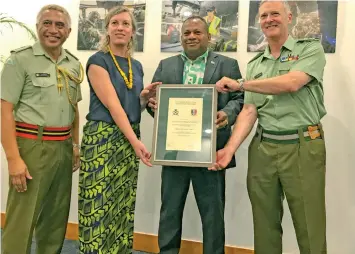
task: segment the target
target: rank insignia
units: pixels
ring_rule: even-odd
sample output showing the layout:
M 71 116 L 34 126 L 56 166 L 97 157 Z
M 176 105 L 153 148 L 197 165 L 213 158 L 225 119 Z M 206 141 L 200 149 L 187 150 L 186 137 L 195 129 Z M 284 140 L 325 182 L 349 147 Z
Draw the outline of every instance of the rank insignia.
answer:
M 288 54 L 290 55 L 280 57 L 280 62 L 285 62 L 298 60 L 299 58 L 299 56 L 298 55 L 294 55 Z

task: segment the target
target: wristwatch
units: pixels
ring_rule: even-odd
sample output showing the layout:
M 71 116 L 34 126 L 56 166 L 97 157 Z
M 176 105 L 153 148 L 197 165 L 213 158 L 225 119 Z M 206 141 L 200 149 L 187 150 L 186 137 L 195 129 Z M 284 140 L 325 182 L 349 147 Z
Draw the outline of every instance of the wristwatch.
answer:
M 239 84 L 239 90 L 243 92 L 244 90 L 243 86 L 244 86 L 245 79 L 243 78 L 238 79 L 237 81 Z

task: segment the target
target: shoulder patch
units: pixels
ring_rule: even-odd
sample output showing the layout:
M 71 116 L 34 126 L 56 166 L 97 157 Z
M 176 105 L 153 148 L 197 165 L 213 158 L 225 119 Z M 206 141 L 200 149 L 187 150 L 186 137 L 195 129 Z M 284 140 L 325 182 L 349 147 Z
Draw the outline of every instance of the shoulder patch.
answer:
M 66 53 L 67 53 L 75 59 L 79 61 L 79 59 L 69 51 L 70 50 L 65 49 Z
M 4 62 L 5 62 L 5 65 L 15 65 L 14 61 L 10 55 Z
M 252 62 L 257 59 L 265 53 L 263 52 L 259 52 L 258 54 L 251 59 L 248 63 L 248 64 Z
M 27 46 L 22 47 L 9 51 L 12 53 L 17 53 L 25 50 L 28 49 L 32 48 L 33 47 L 29 45 Z

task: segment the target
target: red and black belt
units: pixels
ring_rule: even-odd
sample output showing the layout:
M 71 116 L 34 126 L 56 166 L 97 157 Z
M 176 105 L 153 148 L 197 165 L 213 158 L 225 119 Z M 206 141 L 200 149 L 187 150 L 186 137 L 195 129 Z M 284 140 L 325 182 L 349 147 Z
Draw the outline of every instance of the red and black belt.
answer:
M 16 136 L 25 138 L 34 139 L 48 140 L 53 141 L 61 141 L 66 140 L 71 137 L 71 128 L 70 126 L 66 127 L 41 127 L 41 126 L 24 123 L 16 122 Z

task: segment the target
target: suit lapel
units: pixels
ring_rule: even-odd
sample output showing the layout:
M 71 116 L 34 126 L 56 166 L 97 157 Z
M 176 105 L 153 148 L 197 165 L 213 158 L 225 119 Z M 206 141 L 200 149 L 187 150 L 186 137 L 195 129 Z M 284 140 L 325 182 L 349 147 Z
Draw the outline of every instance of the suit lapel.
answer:
M 214 54 L 213 52 L 209 52 L 208 58 L 207 59 L 205 71 L 204 76 L 204 80 L 203 78 L 204 84 L 209 84 L 214 73 L 216 69 L 219 62 L 219 60 L 218 55 Z
M 177 60 L 178 62 L 175 67 L 175 74 L 176 84 L 183 84 L 183 75 L 184 63 L 180 55 L 178 55 L 177 58 L 178 58 Z

